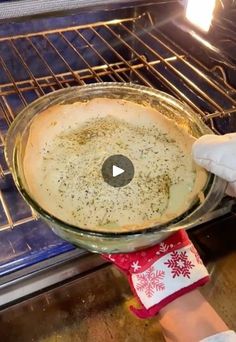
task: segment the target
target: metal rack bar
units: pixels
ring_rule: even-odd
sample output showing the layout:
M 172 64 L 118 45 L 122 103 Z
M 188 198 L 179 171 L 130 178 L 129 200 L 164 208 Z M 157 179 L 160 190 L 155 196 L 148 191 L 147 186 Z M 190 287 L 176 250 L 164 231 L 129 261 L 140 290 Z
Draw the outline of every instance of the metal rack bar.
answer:
M 86 60 L 79 52 L 74 46 L 65 36 L 62 32 L 59 32 L 60 37 L 65 41 L 77 55 L 83 62 L 88 68 L 88 69 L 91 73 L 91 76 L 94 77 L 97 82 L 102 82 L 102 80 L 100 76 L 96 74 L 95 70 L 92 68 Z
M 10 39 L 30 38 L 44 35 L 44 34 L 48 35 L 49 34 L 56 34 L 59 32 L 69 32 L 73 31 L 87 29 L 85 28 L 97 27 L 101 26 L 105 24 L 110 25 L 112 25 L 125 22 L 131 22 L 136 21 L 136 20 L 141 18 L 141 16 L 136 16 L 138 17 L 132 17 L 128 18 L 111 20 L 107 21 L 100 21 L 93 23 L 81 25 L 72 26 L 59 29 L 54 29 L 42 31 L 31 33 L 16 35 L 4 37 L 0 37 L 0 42 L 8 41 Z
M 85 82 L 81 80 L 78 76 L 72 69 L 69 64 L 65 59 L 59 52 L 57 48 L 54 46 L 46 35 L 43 35 L 44 38 L 48 43 L 51 47 L 56 53 L 66 66 L 69 70 L 70 72 L 73 76 L 75 80 L 76 81 L 81 85 L 85 84 Z
M 2 105 L 1 97 L 0 100 L 0 106 L 4 115 L 4 117 L 6 121 L 8 126 L 10 126 L 11 122 L 10 117 L 9 119 L 9 115 L 7 115 L 7 113 L 5 109 L 3 103 Z M 9 111 L 10 116 L 11 115 L 11 111 Z M 12 117 L 12 121 L 14 118 L 15 117 Z M 2 137 L 2 134 L 1 135 Z
M 236 108 L 231 108 L 231 109 L 220 111 L 222 112 L 217 112 L 217 111 L 215 112 L 206 114 L 206 117 L 204 118 L 207 122 L 207 120 L 219 117 L 223 117 L 227 115 L 236 114 Z
M 217 70 L 220 71 L 221 75 L 222 76 L 218 76 L 223 83 L 228 87 L 229 91 L 231 94 L 235 94 L 236 93 L 236 89 L 232 87 L 229 83 L 227 79 L 227 76 L 225 71 L 223 67 L 219 65 L 216 65 L 209 70 L 209 71 L 215 75 Z M 218 81 L 217 84 L 219 84 Z
M 107 65 L 95 66 L 91 66 L 87 63 L 88 68 L 86 69 L 75 70 L 74 72 L 79 74 L 81 80 L 85 80 L 94 79 L 98 82 L 103 82 L 101 77 L 110 75 L 113 72 L 110 70 L 108 70 Z M 134 69 L 146 69 L 146 65 L 144 65 L 140 60 L 138 64 L 132 64 L 133 62 L 132 60 L 124 64 L 123 62 L 111 63 L 109 64 L 115 69 L 117 73 L 123 73 L 131 71 L 130 66 Z M 16 85 L 20 86 L 21 92 L 25 92 L 37 89 L 37 87 L 35 84 L 29 85 L 29 80 L 23 81 L 15 81 Z M 15 89 L 12 87 L 12 83 L 0 83 L 0 93 L 3 97 L 3 95 L 9 95 L 15 93 Z M 36 77 L 37 82 L 44 81 L 44 83 L 40 83 L 41 88 L 47 88 L 50 86 L 54 86 L 56 85 L 55 81 L 50 80 L 53 76 L 47 76 L 43 77 Z M 62 79 L 60 82 L 64 84 L 67 82 L 71 82 L 75 79 L 72 77 L 70 72 L 66 72 L 62 73 L 58 73 L 57 76 L 58 78 L 69 77 L 67 80 Z M 148 64 L 154 66 L 160 64 L 161 62 L 159 59 L 154 61 L 149 61 Z M 175 62 L 177 57 L 169 57 L 165 58 L 170 62 Z M 3 90 L 10 87 L 11 89 Z
M 10 39 L 9 42 L 11 46 L 15 52 L 18 58 L 19 59 L 26 70 L 28 74 L 32 80 L 35 84 L 37 88 L 36 87 L 37 94 L 38 96 L 43 95 L 44 95 L 44 92 L 37 80 L 34 76 L 30 69 L 27 65 L 23 58 L 22 57 L 14 43 L 14 41 Z
M 15 90 L 22 102 L 25 107 L 27 104 L 27 102 L 17 86 L 14 79 L 9 70 L 7 67 L 7 66 L 2 57 L 0 55 L 0 64 L 2 65 L 3 69 L 7 75 L 9 79 L 12 83 Z
M 175 85 L 165 78 L 163 74 L 159 72 L 151 65 L 144 59 L 122 38 L 112 30 L 109 26 L 105 25 L 105 26 L 116 38 L 118 40 L 128 48 L 129 48 L 136 57 L 141 59 L 148 69 L 149 70 L 150 69 L 155 76 L 162 81 L 165 85 L 170 91 L 175 93 L 177 97 L 185 101 L 186 102 L 199 113 L 203 116 L 204 116 L 204 114 L 189 98 L 178 89 Z
M 18 220 L 17 220 L 13 222 L 11 217 L 9 213 L 9 219 L 10 221 L 6 224 L 1 224 L 0 228 L 0 232 L 11 229 L 13 229 L 22 225 L 36 220 L 37 219 L 33 216 L 31 216 Z M 7 204 L 4 208 L 6 214 L 8 210 Z M 0 198 L 2 204 L 1 196 L 2 197 L 1 193 L 0 194 Z
M 59 87 L 59 88 L 63 88 L 63 87 L 53 72 L 51 68 L 43 56 L 39 51 L 38 49 L 28 37 L 26 37 L 27 40 L 40 59 L 46 67 L 50 74 L 52 76 L 56 83 Z
M 189 67 L 195 69 L 202 74 L 201 69 L 203 69 L 209 74 L 204 76 L 208 77 L 211 80 L 213 84 L 218 86 L 223 92 L 225 88 L 222 88 L 221 83 L 219 83 L 217 79 L 218 78 L 215 74 L 214 81 L 213 79 L 211 75 L 211 74 L 213 70 L 208 68 L 200 61 L 193 56 L 188 53 L 185 49 L 172 40 L 167 36 L 160 30 L 156 28 L 153 28 L 153 30 L 157 35 L 158 36 L 154 35 L 155 39 L 157 36 L 162 38 L 162 42 L 165 42 L 165 44 L 170 50 L 175 51 L 174 48 L 176 49 L 185 56 L 196 65 L 198 65 L 199 69 L 194 66 L 194 65 L 187 61 L 186 61 Z M 231 91 L 236 92 L 236 89 L 231 86 L 226 80 L 226 76 L 221 78 L 219 76 L 221 82 L 223 78 L 223 80 L 225 84 Z M 215 66 L 215 68 L 217 67 L 221 69 L 222 75 L 225 74 L 224 69 L 220 66 Z M 173 46 L 173 48 L 170 47 Z
M 13 220 L 10 214 L 10 212 L 7 205 L 3 195 L 1 190 L 0 192 L 0 201 L 4 210 L 8 223 L 7 226 L 9 228 L 13 228 Z M 0 230 L 2 230 L 2 227 L 0 227 Z
M 108 48 L 109 49 L 114 52 L 114 53 L 119 59 L 123 61 L 123 62 L 128 68 L 128 69 L 132 70 L 137 77 L 146 85 L 148 86 L 152 86 L 150 82 L 149 82 L 129 63 L 109 44 L 94 28 L 91 28 L 91 29 L 95 35 L 97 35 L 100 39 Z
M 162 33 L 150 22 L 150 30 L 143 27 L 140 35 L 134 32 L 125 24 L 134 23 L 141 27 L 139 21 L 144 15 L 138 17 L 101 22 L 33 33 L 0 38 L 0 43 L 9 43 L 11 48 L 9 52 L 18 60 L 28 77 L 14 79 L 13 74 L 1 55 L 0 58 L 0 65 L 9 80 L 0 83 L 0 110 L 7 126 L 10 125 L 18 111 L 11 102 L 11 96 L 17 95 L 24 106 L 30 101 L 27 96 L 32 92 L 38 97 L 49 91 L 53 91 L 59 88 L 68 87 L 76 83 L 81 85 L 90 82 L 102 82 L 105 78 L 113 81 L 130 82 L 132 74 L 139 83 L 152 87 L 157 80 L 180 99 L 186 102 L 200 114 L 204 120 L 209 122 L 214 130 L 214 119 L 220 117 L 236 113 L 236 100 L 229 95 L 236 92 L 236 90 L 224 80 L 225 88 L 219 83 L 220 77 L 216 75 L 209 69 Z M 0 224 L 0 231 L 19 226 L 37 219 L 33 210 L 27 212 L 27 217 L 14 220 L 8 207 L 4 192 L 0 190 L 0 204 L 7 220 Z M 157 67 L 162 65 L 168 70 L 193 92 L 197 96 L 202 99 L 213 108 L 212 112 L 206 113 L 161 72 Z M 179 70 L 177 63 L 181 63 L 193 72 L 210 88 L 231 104 L 232 108 L 225 108 L 203 91 L 195 81 Z M 41 62 L 44 67 L 44 76 L 35 74 L 31 65 L 27 63 L 27 58 L 19 52 L 17 42 L 22 40 L 27 43 L 28 47 Z M 81 67 L 72 68 L 70 59 L 60 52 L 50 35 L 54 35 L 64 43 L 82 63 Z M 57 72 L 45 53 L 37 43 L 39 39 L 46 42 L 51 51 L 62 63 L 62 68 Z M 102 50 L 86 38 L 85 30 L 91 33 L 114 57 L 111 62 L 103 55 Z M 168 52 L 168 57 L 152 47 L 149 43 L 150 38 Z M 85 53 L 70 38 L 70 34 L 82 42 Z M 87 52 L 100 62 L 94 65 L 86 56 Z M 4 132 L 0 131 L 0 149 L 4 148 Z M 10 170 L 0 168 L 0 175 L 5 176 L 10 174 Z M 142 48 L 141 55 L 133 42 L 137 42 Z M 107 34 L 114 38 L 115 44 L 107 39 Z M 128 52 L 131 58 L 126 58 L 122 51 Z M 148 59 L 147 55 L 152 55 L 152 60 Z
M 207 83 L 216 90 L 222 95 L 231 101 L 235 104 L 236 104 L 236 100 L 233 100 L 231 96 L 226 93 L 216 82 L 213 82 L 211 78 L 203 73 L 202 71 L 186 60 L 187 59 L 177 55 L 177 54 L 170 46 L 164 43 L 161 39 L 144 29 L 144 30 L 149 36 L 153 38 L 166 49 L 179 59 L 182 63 L 186 65 L 191 69 L 198 75 Z M 194 88 L 201 94 L 205 95 L 203 91 L 202 93 L 201 90 L 196 87 Z M 172 66 L 170 66 L 168 62 L 169 61 L 165 62 L 174 71 Z M 182 77 L 181 73 L 179 76 Z M 207 99 L 209 102 L 209 97 Z M 186 79 L 186 78 L 187 77 L 183 78 Z
M 113 68 L 98 51 L 94 48 L 82 34 L 77 30 L 76 31 L 77 35 L 86 43 L 95 54 L 96 55 L 103 61 L 108 68 L 109 69 L 111 70 L 113 74 L 117 76 L 118 80 L 122 82 L 126 82 L 125 81 Z M 111 78 L 113 81 L 117 81 L 116 80 L 111 74 Z
M 13 112 L 7 100 L 6 101 L 6 97 L 4 95 L 0 97 L 2 98 L 2 99 L 6 109 L 5 111 L 6 115 L 8 112 L 10 115 L 10 123 L 13 119 L 14 120 L 15 117 Z M 7 116 L 9 117 L 8 114 Z
M 177 69 L 171 64 L 167 61 L 165 61 L 163 57 L 157 52 L 152 48 L 145 43 L 137 34 L 131 31 L 131 30 L 121 23 L 120 26 L 121 26 L 131 35 L 132 35 L 146 48 L 158 58 L 172 71 L 182 80 L 187 84 L 204 99 L 209 103 L 215 107 L 215 109 L 220 110 L 218 111 L 223 111 L 223 108 L 219 105 L 203 91 L 192 81 L 186 76 Z M 200 73 L 196 68 L 195 71 L 197 71 L 197 74 L 202 76 L 204 74 Z M 166 47 L 166 45 L 159 40 L 158 40 L 162 45 Z M 152 35 L 148 32 L 147 32 L 149 35 L 155 38 L 156 37 Z M 175 55 L 179 58 L 177 54 L 174 51 L 174 55 Z M 167 50 L 171 51 L 170 49 Z M 209 81 L 206 82 L 210 83 Z M 223 92 L 222 93 L 225 95 Z

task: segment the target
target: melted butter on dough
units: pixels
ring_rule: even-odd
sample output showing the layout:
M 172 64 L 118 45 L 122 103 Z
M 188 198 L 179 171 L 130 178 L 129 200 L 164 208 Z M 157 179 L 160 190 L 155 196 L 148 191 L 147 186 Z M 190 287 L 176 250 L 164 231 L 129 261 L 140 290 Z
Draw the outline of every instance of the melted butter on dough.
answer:
M 191 156 L 191 147 L 195 139 L 154 109 L 123 100 L 97 98 L 85 103 L 77 103 L 69 105 L 57 105 L 46 110 L 34 118 L 31 125 L 24 158 L 24 171 L 31 196 L 47 211 L 65 222 L 87 229 L 99 231 L 125 231 L 137 229 L 168 221 L 186 211 L 203 188 L 207 180 L 207 175 L 205 171 L 194 163 Z M 103 162 L 112 154 L 121 154 L 127 156 L 133 162 L 135 170 L 134 178 L 127 186 L 120 188 L 114 188 L 104 182 L 101 172 Z

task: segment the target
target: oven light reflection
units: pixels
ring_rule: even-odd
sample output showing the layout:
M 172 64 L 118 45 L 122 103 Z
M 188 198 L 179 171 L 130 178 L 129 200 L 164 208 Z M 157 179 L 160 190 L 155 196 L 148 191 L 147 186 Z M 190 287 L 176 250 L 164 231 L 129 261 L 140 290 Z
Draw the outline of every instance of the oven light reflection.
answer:
M 193 37 L 197 40 L 203 45 L 207 48 L 217 53 L 220 53 L 220 50 L 214 46 L 209 42 L 203 38 L 195 32 L 191 30 L 189 33 L 190 33 L 192 37 Z
M 213 18 L 213 13 L 215 8 L 216 0 L 188 0 L 187 6 L 186 9 L 186 18 L 192 23 L 201 29 L 206 32 L 208 32 Z

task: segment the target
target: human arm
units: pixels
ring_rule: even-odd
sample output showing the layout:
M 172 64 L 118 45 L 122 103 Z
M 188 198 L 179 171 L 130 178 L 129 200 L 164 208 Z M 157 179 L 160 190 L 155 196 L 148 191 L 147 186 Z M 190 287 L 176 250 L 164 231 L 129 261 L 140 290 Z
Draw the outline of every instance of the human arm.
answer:
M 199 290 L 197 289 L 178 298 L 174 301 L 170 303 L 161 310 L 158 316 L 159 321 L 163 331 L 163 333 L 167 342 L 179 341 L 184 342 L 198 342 L 208 337 L 219 333 L 228 331 L 229 329 L 227 326 L 212 307 L 201 294 Z
M 227 326 L 215 311 L 199 292 L 199 290 L 195 290 L 181 297 L 170 303 L 160 311 L 159 317 L 161 325 L 167 341 L 177 341 L 181 337 L 181 341 L 198 341 L 202 339 L 228 330 Z M 228 181 L 227 194 L 236 197 L 236 133 L 221 136 L 211 135 L 206 135 L 197 140 L 193 147 L 193 157 L 196 163 L 207 169 L 207 170 Z M 236 337 L 233 332 L 228 332 L 220 335 L 221 341 L 236 340 Z
M 133 275 L 132 269 L 123 264 L 114 255 L 111 260 L 121 269 L 127 274 L 132 289 L 134 293 L 139 299 L 141 303 L 141 309 L 132 308 L 132 311 L 139 317 L 145 318 L 154 316 L 156 315 L 163 329 L 164 334 L 168 342 L 181 341 L 186 341 L 191 342 L 205 340 L 225 342 L 232 341 L 236 341 L 236 335 L 228 330 L 229 328 L 205 299 L 201 295 L 197 288 L 206 282 L 206 277 L 205 268 L 197 263 L 192 258 L 191 251 L 193 251 L 190 247 L 188 255 L 194 265 L 189 275 L 192 280 L 192 286 L 182 274 L 171 279 L 167 277 L 165 285 L 170 288 L 175 286 L 174 295 L 167 295 L 164 299 L 160 291 L 153 298 L 153 303 L 145 301 L 143 294 L 136 288 L 137 284 L 132 281 L 136 279 L 137 275 Z M 194 144 L 193 151 L 193 155 L 196 162 L 207 169 L 228 181 L 227 193 L 232 196 L 236 196 L 236 134 L 231 134 L 227 136 L 217 136 L 211 135 L 202 137 Z M 156 256 L 147 267 L 144 262 L 141 251 L 139 260 L 142 264 L 142 269 L 135 270 L 144 278 L 148 276 L 148 270 L 153 265 L 162 266 L 167 261 L 161 261 L 165 256 L 161 253 L 159 260 Z M 179 232 L 174 234 L 177 238 L 176 245 L 172 250 L 166 250 L 167 254 L 175 252 L 179 253 L 183 245 L 179 245 L 178 239 L 181 237 Z M 195 274 L 191 272 L 198 269 L 198 281 L 193 280 Z M 153 247 L 159 254 L 160 248 L 160 244 Z M 171 246 L 173 243 L 163 241 L 162 244 Z M 124 260 L 127 255 L 121 256 Z M 189 240 L 189 246 L 192 241 Z M 138 256 L 139 255 L 135 255 L 136 260 Z M 164 272 L 168 271 L 166 267 Z M 182 282 L 180 281 L 182 276 Z

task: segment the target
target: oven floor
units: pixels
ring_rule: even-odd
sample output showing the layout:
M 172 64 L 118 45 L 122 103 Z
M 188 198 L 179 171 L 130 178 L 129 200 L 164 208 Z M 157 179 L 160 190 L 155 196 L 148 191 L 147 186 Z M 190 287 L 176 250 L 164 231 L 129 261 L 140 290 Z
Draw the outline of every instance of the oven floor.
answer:
M 156 319 L 146 320 L 138 320 L 130 313 L 128 308 L 134 301 L 131 296 L 128 285 L 124 277 L 113 267 L 109 266 L 79 279 L 44 293 L 4 310 L 0 314 L 0 332 L 1 340 L 5 342 L 17 341 L 58 342 L 128 342 L 164 341 Z M 208 264 L 208 268 L 213 279 L 202 291 L 211 303 L 232 329 L 236 330 L 236 267 L 236 251 Z

